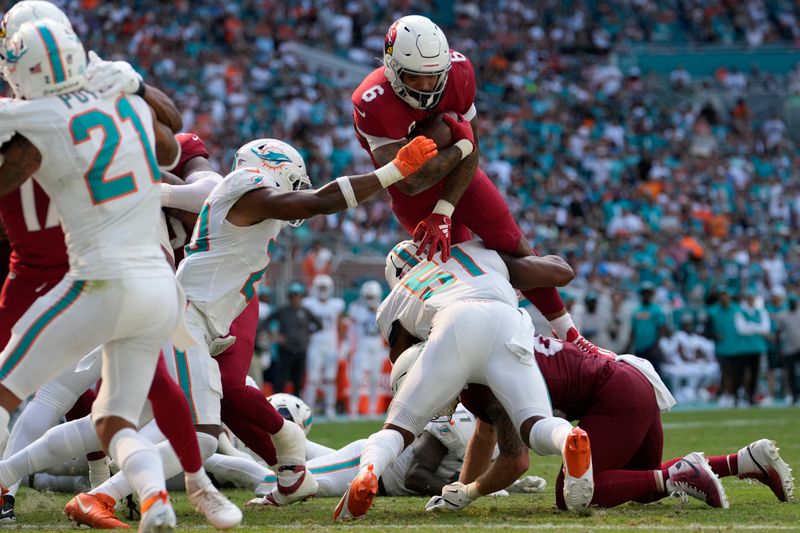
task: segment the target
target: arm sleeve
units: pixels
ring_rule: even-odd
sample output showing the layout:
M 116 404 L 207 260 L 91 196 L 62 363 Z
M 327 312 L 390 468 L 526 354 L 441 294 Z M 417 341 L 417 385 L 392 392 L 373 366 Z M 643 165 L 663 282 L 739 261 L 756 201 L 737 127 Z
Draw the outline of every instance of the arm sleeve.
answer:
M 162 205 L 165 207 L 171 207 L 195 213 L 199 213 L 204 203 L 213 189 L 221 180 L 221 176 L 209 172 L 210 176 L 204 177 L 190 184 L 184 185 L 172 185 L 161 183 L 162 197 Z
M 753 333 L 750 326 L 744 317 L 741 313 L 736 313 L 734 317 L 734 325 L 736 330 L 739 335 L 749 335 Z

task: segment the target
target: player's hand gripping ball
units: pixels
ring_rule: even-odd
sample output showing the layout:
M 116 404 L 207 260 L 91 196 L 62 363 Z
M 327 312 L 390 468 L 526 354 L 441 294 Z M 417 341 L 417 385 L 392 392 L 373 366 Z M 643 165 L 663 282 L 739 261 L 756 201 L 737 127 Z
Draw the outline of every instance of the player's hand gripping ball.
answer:
M 472 143 L 474 149 L 475 144 L 474 133 L 471 124 L 461 115 L 443 114 L 442 119 L 449 127 L 452 133 L 453 143 L 463 139 Z

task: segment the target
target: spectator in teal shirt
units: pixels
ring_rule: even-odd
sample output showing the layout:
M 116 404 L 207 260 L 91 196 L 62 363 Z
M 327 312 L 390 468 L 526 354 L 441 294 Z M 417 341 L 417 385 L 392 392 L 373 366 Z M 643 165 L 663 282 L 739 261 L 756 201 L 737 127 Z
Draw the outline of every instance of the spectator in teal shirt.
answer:
M 744 361 L 740 357 L 744 345 L 736 327 L 736 316 L 741 312 L 737 303 L 733 302 L 729 290 L 724 286 L 718 289 L 719 301 L 708 309 L 710 328 L 715 344 L 715 352 L 721 369 L 721 394 L 719 402 L 720 407 L 731 407 L 735 405 L 737 392 L 743 381 L 745 367 L 743 365 Z
M 656 370 L 659 371 L 662 358 L 658 347 L 660 338 L 666 335 L 666 316 L 662 309 L 652 301 L 656 287 L 650 282 L 644 282 L 640 287 L 640 304 L 632 311 L 631 326 L 631 335 L 628 351 L 651 362 Z

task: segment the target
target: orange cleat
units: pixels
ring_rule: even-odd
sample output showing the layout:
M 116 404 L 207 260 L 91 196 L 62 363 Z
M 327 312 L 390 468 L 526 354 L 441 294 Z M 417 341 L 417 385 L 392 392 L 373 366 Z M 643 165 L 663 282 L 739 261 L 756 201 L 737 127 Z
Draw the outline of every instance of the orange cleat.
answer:
M 571 430 L 562 453 L 565 474 L 563 493 L 566 505 L 569 510 L 579 510 L 587 508 L 592 499 L 594 486 L 590 443 L 588 434 L 578 426 Z
M 363 519 L 373 503 L 374 499 L 378 492 L 378 480 L 373 471 L 373 465 L 369 464 L 366 470 L 362 470 L 353 480 L 335 509 L 333 515 L 333 520 L 338 521 L 338 520 Z
M 116 502 L 112 497 L 102 493 L 93 494 L 85 493 L 81 493 L 72 498 L 65 507 L 64 512 L 69 519 L 81 524 L 85 524 L 93 528 L 103 529 L 126 528 L 131 528 L 128 524 L 119 520 L 116 516 L 114 507 Z

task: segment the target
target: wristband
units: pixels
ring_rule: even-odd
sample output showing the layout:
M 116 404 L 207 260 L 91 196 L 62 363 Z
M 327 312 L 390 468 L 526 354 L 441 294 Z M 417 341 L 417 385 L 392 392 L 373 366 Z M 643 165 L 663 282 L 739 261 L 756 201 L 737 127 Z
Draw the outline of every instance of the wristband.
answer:
M 383 188 L 386 188 L 397 182 L 402 180 L 404 177 L 393 161 L 374 171 L 375 176 L 377 177 Z
M 342 194 L 349 209 L 357 206 L 358 202 L 351 184 L 350 179 L 347 175 L 342 177 L 338 177 L 336 181 L 340 188 Z
M 134 94 L 138 96 L 143 98 L 145 94 L 146 88 L 146 84 L 141 80 L 140 79 L 139 86 L 137 89 Z
M 452 146 L 459 148 L 462 154 L 461 158 L 462 160 L 470 155 L 474 150 L 474 144 L 467 139 L 462 139 L 458 141 Z
M 477 487 L 477 482 L 473 482 L 465 485 L 465 493 L 468 498 L 473 501 L 478 498 L 484 496 L 479 491 Z
M 449 202 L 445 200 L 439 199 L 432 213 L 440 214 L 448 217 L 452 217 L 455 207 Z
M 172 185 L 167 183 L 162 182 L 160 185 L 161 199 L 161 203 L 162 207 L 171 207 L 172 195 Z

